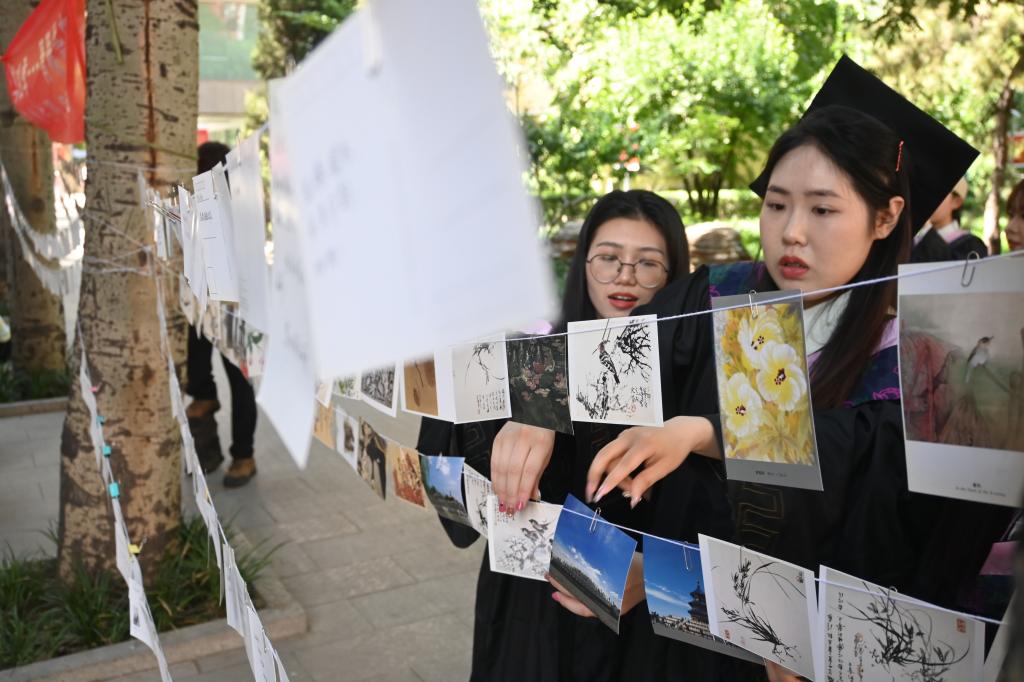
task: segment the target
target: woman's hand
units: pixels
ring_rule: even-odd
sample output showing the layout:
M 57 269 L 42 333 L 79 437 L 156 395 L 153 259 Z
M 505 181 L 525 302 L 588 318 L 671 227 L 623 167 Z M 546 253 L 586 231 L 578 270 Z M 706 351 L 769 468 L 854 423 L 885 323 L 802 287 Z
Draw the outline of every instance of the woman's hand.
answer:
M 501 429 L 494 440 L 491 457 L 491 476 L 494 494 L 498 497 L 502 512 L 519 512 L 532 497 L 539 498 L 539 480 L 549 464 L 555 440 L 555 431 L 509 421 Z
M 769 682 L 799 682 L 804 679 L 798 675 L 778 664 L 770 661 L 765 660 L 765 665 Z
M 692 451 L 715 459 L 721 457 L 711 422 L 702 417 L 679 416 L 669 420 L 661 427 L 636 427 L 625 430 L 597 454 L 589 470 L 586 491 L 588 500 L 596 501 L 618 486 L 628 493 L 634 507 L 649 488 L 681 465 Z M 631 479 L 630 474 L 642 465 L 644 470 Z
M 635 551 L 628 573 L 620 615 L 624 615 L 640 602 L 645 600 L 643 573 L 643 555 Z M 545 578 L 558 590 L 551 595 L 559 604 L 576 615 L 583 617 L 594 617 L 593 612 L 579 600 L 571 594 L 548 574 Z

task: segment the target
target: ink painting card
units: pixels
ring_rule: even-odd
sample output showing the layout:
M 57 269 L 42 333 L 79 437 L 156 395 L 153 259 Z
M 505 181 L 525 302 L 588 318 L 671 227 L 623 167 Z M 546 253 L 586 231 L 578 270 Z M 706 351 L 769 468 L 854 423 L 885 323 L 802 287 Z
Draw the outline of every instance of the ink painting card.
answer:
M 637 543 L 632 537 L 615 526 L 595 517 L 596 512 L 569 494 L 559 515 L 552 544 L 549 573 L 556 582 L 583 603 L 604 624 L 618 634 L 621 609 L 628 575 Z
M 813 424 L 808 366 L 806 359 L 802 301 L 798 290 L 746 295 L 717 297 L 712 300 L 715 362 L 726 471 L 728 479 L 816 490 L 823 490 Z
M 358 421 L 339 408 L 335 408 L 336 440 L 335 444 L 337 452 L 341 455 L 342 459 L 354 469 L 358 469 L 357 458 L 359 450 L 359 441 L 360 429 Z
M 1024 256 L 928 272 L 935 264 L 901 265 L 898 297 L 899 335 L 899 368 L 906 448 L 908 487 L 912 491 L 959 499 L 1016 507 L 1021 499 L 1024 476 L 1024 382 L 1020 378 L 1024 368 Z
M 316 410 L 313 433 L 315 438 L 324 445 L 333 450 L 336 446 L 335 440 L 336 436 L 334 418 L 335 414 L 333 408 L 317 403 Z
M 700 551 L 697 545 L 666 540 L 652 536 L 645 536 L 643 542 L 643 566 L 647 606 L 655 634 L 761 665 L 763 659 L 711 633 L 708 620 L 708 607 Z
M 561 506 L 543 502 L 529 501 L 520 512 L 513 515 L 499 510 L 497 496 L 489 495 L 487 504 L 488 548 L 491 571 L 537 580 L 546 580 L 545 576 L 548 571 L 551 558 L 551 547 Z
M 819 657 L 816 668 L 816 680 L 846 680 L 850 670 L 858 672 L 856 679 L 866 682 L 915 682 L 919 680 L 949 680 L 981 682 L 984 663 L 984 623 L 969 616 L 933 606 L 847 574 L 822 566 L 820 570 L 820 616 L 817 631 Z
M 505 335 L 499 334 L 477 342 L 454 346 L 451 350 L 451 362 L 454 398 L 454 409 L 455 423 L 465 423 L 506 418 L 511 417 Z
M 387 474 L 389 483 L 389 488 L 393 495 L 422 509 L 426 509 L 426 499 L 422 479 L 419 454 L 415 449 L 404 447 L 393 441 L 388 441 L 386 453 Z
M 463 483 L 465 494 L 465 502 L 470 525 L 485 538 L 488 534 L 487 515 L 487 498 L 493 494 L 493 487 L 490 480 L 479 473 L 468 464 L 463 464 Z
M 341 397 L 356 400 L 360 399 L 360 383 L 358 375 L 351 376 L 336 380 L 334 392 Z
M 567 341 L 566 336 L 545 336 L 533 337 L 526 336 L 508 339 L 506 347 L 511 405 L 511 419 L 516 422 L 570 434 L 573 433 L 569 404 Z
M 357 462 L 357 471 L 360 476 L 381 499 L 386 499 L 386 454 L 387 444 L 384 438 L 372 428 L 367 421 L 360 419 L 359 424 L 359 456 Z
M 570 414 L 573 421 L 621 424 L 631 426 L 661 426 L 663 421 L 658 339 L 656 316 L 649 315 L 568 323 L 567 347 L 569 376 Z
M 266 341 L 267 337 L 264 333 L 257 331 L 247 330 L 246 335 L 243 362 L 239 367 L 245 377 L 251 380 L 256 377 L 262 376 L 265 362 Z
M 389 365 L 377 369 L 364 372 L 360 374 L 360 396 L 363 401 L 378 410 L 392 417 L 397 416 L 397 405 L 398 395 L 397 384 L 398 378 L 397 365 Z
M 438 389 L 434 358 L 430 357 L 406 362 L 403 367 L 403 380 L 402 385 L 403 411 L 430 417 L 439 418 Z
M 701 534 L 699 542 L 708 613 L 708 623 L 711 633 L 756 655 L 779 664 L 802 676 L 814 679 L 815 655 L 812 632 L 817 619 L 817 606 L 814 573 L 799 566 Z
M 440 516 L 467 526 L 471 525 L 469 519 L 463 496 L 462 485 L 464 458 L 460 457 L 421 455 L 422 479 L 426 495 Z

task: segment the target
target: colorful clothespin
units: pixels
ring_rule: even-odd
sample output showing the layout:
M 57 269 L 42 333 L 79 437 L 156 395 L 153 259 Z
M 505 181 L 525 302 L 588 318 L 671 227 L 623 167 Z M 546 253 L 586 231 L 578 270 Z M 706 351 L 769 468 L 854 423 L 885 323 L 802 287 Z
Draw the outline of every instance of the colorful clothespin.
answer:
M 98 415 L 97 418 L 97 422 L 102 425 L 106 422 L 106 417 L 102 415 Z
M 105 444 L 102 449 L 102 454 L 105 458 L 110 456 L 112 451 L 110 446 Z
M 119 484 L 116 482 L 111 482 L 108 487 L 111 498 L 119 498 Z
M 131 542 L 128 546 L 129 552 L 134 555 L 139 555 L 141 551 L 141 547 Z

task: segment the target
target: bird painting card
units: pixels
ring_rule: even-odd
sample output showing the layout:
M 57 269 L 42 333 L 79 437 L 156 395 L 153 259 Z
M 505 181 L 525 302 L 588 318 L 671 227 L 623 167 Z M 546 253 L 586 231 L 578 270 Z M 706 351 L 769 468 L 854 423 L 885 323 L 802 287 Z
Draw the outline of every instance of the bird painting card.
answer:
M 821 611 L 817 631 L 819 657 L 816 665 L 815 680 L 849 679 L 849 671 L 856 671 L 855 679 L 870 682 L 937 680 L 955 680 L 967 682 L 981 682 L 984 662 L 984 623 L 969 616 L 933 606 L 847 574 L 821 566 L 819 596 Z
M 315 438 L 329 448 L 335 449 L 336 445 L 335 440 L 336 436 L 334 419 L 335 415 L 334 410 L 329 406 L 325 406 L 318 403 L 316 406 L 316 410 L 313 433 Z
M 704 535 L 698 535 L 708 613 L 708 623 L 711 633 L 756 655 L 780 665 L 804 677 L 814 679 L 814 651 L 812 631 L 817 619 L 817 607 L 814 572 L 745 548 Z
M 259 331 L 247 329 L 245 337 L 245 351 L 242 359 L 242 363 L 239 367 L 245 377 L 251 380 L 262 375 L 265 362 L 265 353 L 267 342 L 267 335 Z
M 363 372 L 360 376 L 360 396 L 363 401 L 378 410 L 392 417 L 397 416 L 397 405 L 398 395 L 397 384 L 398 380 L 397 365 L 388 365 L 372 370 Z
M 575 421 L 609 423 L 633 426 L 660 426 L 663 422 L 658 340 L 656 316 L 650 315 L 568 323 L 567 348 L 569 376 L 569 402 L 571 419 Z
M 386 452 L 386 465 L 389 489 L 393 495 L 422 509 L 426 509 L 426 501 L 422 478 L 419 453 L 413 448 L 404 447 L 393 441 L 388 441 Z
M 1024 256 L 971 263 L 936 271 L 934 264 L 900 265 L 898 307 L 899 323 L 899 367 L 909 490 L 965 500 L 1017 507 L 1024 479 Z
M 727 477 L 734 480 L 818 490 L 822 490 L 821 473 L 813 425 L 809 376 L 806 358 L 802 300 L 797 290 L 746 295 L 717 297 L 712 300 L 715 362 L 726 471 Z
M 387 444 L 384 438 L 372 428 L 367 421 L 360 419 L 359 426 L 359 455 L 357 461 L 357 471 L 360 476 L 381 499 L 386 498 L 386 454 Z
M 407 361 L 403 366 L 403 379 L 402 384 L 403 406 L 404 411 L 425 416 L 438 418 L 439 414 L 437 377 L 435 370 L 434 357 L 428 357 L 417 360 Z
M 466 463 L 463 467 L 463 483 L 465 494 L 465 503 L 470 525 L 479 533 L 486 538 L 488 534 L 487 517 L 487 498 L 493 494 L 493 487 L 490 481 Z
M 511 417 L 505 335 L 499 334 L 476 342 L 454 346 L 451 350 L 451 365 L 454 396 L 454 414 L 456 424 L 507 418 Z
M 471 525 L 469 519 L 463 497 L 462 485 L 464 458 L 460 457 L 421 455 L 421 473 L 425 493 L 438 514 L 442 517 L 467 526 Z
M 335 419 L 336 431 L 335 442 L 336 450 L 341 456 L 353 469 L 357 469 L 357 455 L 359 451 L 359 438 L 360 430 L 358 421 L 339 408 L 335 408 Z
M 551 545 L 562 506 L 543 502 L 529 501 L 519 513 L 511 514 L 500 510 L 497 496 L 489 495 L 487 504 L 488 548 L 491 571 L 537 580 L 546 580 L 545 576 L 548 571 L 551 558 Z
M 516 422 L 570 434 L 573 433 L 569 404 L 569 392 L 566 336 L 556 336 L 520 337 L 508 339 L 506 347 L 511 405 L 511 419 Z
M 692 544 L 667 540 L 652 536 L 645 536 L 643 540 L 643 566 L 647 607 L 655 634 L 755 663 L 763 663 L 761 658 L 711 633 L 708 620 L 708 608 L 699 547 Z
M 618 634 L 623 599 L 628 575 L 637 543 L 635 539 L 615 526 L 600 519 L 594 511 L 570 494 L 566 499 L 558 518 L 552 543 L 549 573 L 558 584 L 579 600 L 604 624 Z

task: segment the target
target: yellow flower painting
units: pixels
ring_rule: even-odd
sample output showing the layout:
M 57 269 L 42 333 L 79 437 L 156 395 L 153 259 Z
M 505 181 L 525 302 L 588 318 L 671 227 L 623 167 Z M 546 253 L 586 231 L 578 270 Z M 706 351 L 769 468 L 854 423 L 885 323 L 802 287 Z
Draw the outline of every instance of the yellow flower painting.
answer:
M 804 343 L 802 308 L 799 303 L 763 303 L 715 312 L 716 359 L 722 423 L 726 458 L 787 464 L 814 465 L 815 451 Z

